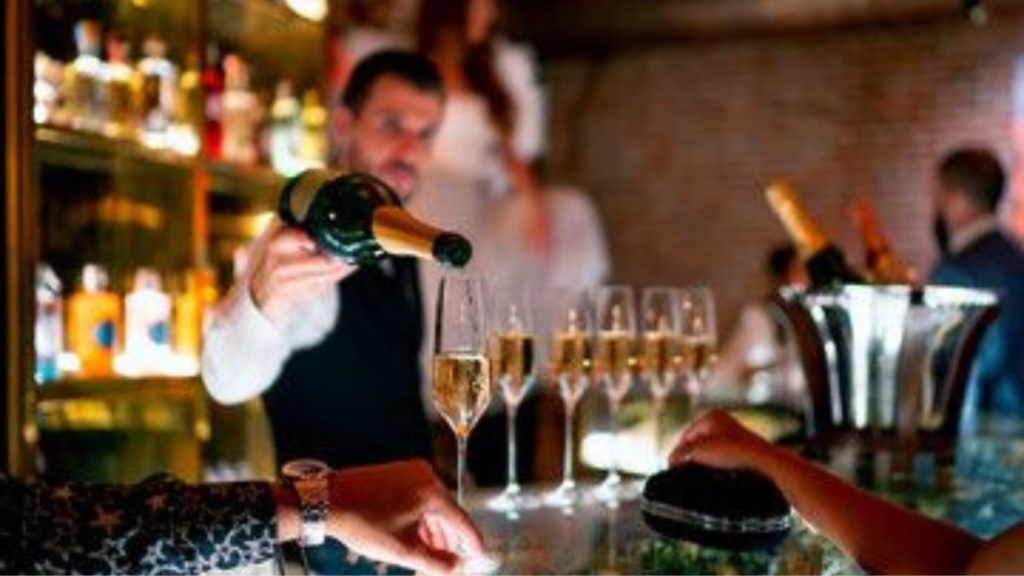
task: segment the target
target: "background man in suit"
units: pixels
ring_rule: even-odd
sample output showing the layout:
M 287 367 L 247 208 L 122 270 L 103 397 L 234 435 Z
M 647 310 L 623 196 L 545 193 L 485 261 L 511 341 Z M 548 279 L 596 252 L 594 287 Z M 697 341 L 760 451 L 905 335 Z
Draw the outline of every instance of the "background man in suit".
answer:
M 947 154 L 938 167 L 936 197 L 936 231 L 943 257 L 932 272 L 931 283 L 990 289 L 1000 294 L 1001 315 L 987 335 L 977 360 L 969 394 L 969 402 L 980 410 L 1006 416 L 1024 416 L 1024 254 L 1015 242 L 1000 230 L 995 216 L 1006 187 L 1006 176 L 998 160 L 992 152 L 984 149 L 960 149 Z

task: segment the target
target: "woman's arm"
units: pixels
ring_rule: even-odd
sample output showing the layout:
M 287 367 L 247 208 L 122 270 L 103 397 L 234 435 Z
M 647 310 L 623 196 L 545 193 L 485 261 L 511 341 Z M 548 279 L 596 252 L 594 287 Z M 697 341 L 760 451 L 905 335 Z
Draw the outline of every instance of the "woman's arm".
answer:
M 934 520 L 892 503 L 849 484 L 790 451 L 775 446 L 748 431 L 724 412 L 711 412 L 686 429 L 670 458 L 674 466 L 690 460 L 718 467 L 748 467 L 763 473 L 776 483 L 793 506 L 810 525 L 834 542 L 869 572 L 885 574 L 960 573 L 965 571 L 982 544 L 980 540 L 954 526 Z
M 274 558 L 275 543 L 297 539 L 301 530 L 299 498 L 291 487 L 258 482 L 189 485 L 166 475 L 155 476 L 138 485 L 26 484 L 0 476 L 0 573 L 39 574 L 99 573 L 110 574 L 195 574 L 246 566 Z M 478 556 L 484 553 L 482 538 L 467 515 L 453 501 L 430 467 L 424 461 L 408 461 L 332 472 L 329 478 L 328 534 L 362 555 L 429 574 L 458 571 L 465 555 Z
M 261 562 L 273 557 L 275 538 L 275 509 L 270 486 L 260 482 L 205 485 L 189 485 L 166 475 L 158 475 L 136 485 L 24 484 L 6 478 L 0 482 L 0 572 L 65 574 L 86 572 L 115 574 L 198 573 Z

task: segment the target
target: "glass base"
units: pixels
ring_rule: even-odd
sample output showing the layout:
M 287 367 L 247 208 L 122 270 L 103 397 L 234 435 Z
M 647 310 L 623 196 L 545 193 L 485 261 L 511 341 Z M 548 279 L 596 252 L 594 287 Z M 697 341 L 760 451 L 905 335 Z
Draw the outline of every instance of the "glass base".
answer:
M 548 506 L 565 509 L 571 509 L 583 504 L 586 500 L 584 492 L 571 480 L 565 481 L 556 489 L 548 494 L 544 499 L 544 503 Z
M 503 492 L 487 501 L 486 505 L 489 509 L 501 512 L 512 513 L 535 507 L 537 504 L 536 500 L 526 495 L 518 484 L 513 484 L 507 486 Z
M 610 473 L 603 482 L 594 489 L 593 493 L 595 498 L 599 501 L 605 503 L 614 503 L 634 499 L 639 495 L 636 484 L 631 481 L 625 481 L 618 473 Z
M 483 555 L 479 556 L 471 556 L 463 558 L 461 569 L 461 574 L 480 575 L 488 575 L 499 574 L 501 569 L 501 563 L 497 556 L 491 555 Z

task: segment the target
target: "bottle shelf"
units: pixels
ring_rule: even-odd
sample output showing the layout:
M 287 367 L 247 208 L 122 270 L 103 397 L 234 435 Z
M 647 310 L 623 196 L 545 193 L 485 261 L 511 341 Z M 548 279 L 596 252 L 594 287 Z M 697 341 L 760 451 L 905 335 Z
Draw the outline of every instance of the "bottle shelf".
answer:
M 190 169 L 195 166 L 195 157 L 184 155 L 170 150 L 148 148 L 132 140 L 121 139 L 64 128 L 45 125 L 36 126 L 36 140 L 38 144 L 40 159 L 47 163 L 92 172 L 113 172 L 118 161 L 123 159 L 132 162 L 153 164 L 164 167 Z
M 158 167 L 185 170 L 203 169 L 208 175 L 211 193 L 257 199 L 275 198 L 285 181 L 284 177 L 266 166 L 247 166 L 223 161 L 203 160 L 198 157 L 185 155 L 169 150 L 148 148 L 134 141 L 47 125 L 39 125 L 35 131 L 40 160 L 47 165 L 55 165 L 85 172 L 110 173 L 114 172 L 119 162 L 124 162 L 153 165 Z
M 117 375 L 106 377 L 82 378 L 68 378 L 35 386 L 36 398 L 41 402 L 61 401 L 81 399 L 113 398 L 121 396 L 158 394 L 182 397 L 202 397 L 204 393 L 198 376 L 156 376 L 130 377 Z
M 225 162 L 209 160 L 204 163 L 210 178 L 210 190 L 212 194 L 235 196 L 256 199 L 276 198 L 285 181 L 284 177 L 271 169 L 263 166 L 248 166 Z

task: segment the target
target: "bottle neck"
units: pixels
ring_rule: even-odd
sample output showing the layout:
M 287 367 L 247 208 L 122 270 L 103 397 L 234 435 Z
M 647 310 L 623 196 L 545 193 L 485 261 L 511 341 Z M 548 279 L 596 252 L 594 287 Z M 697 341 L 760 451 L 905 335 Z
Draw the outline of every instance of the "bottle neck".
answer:
M 777 183 L 770 186 L 767 192 L 768 201 L 790 237 L 796 246 L 800 256 L 804 261 L 826 249 L 831 243 L 817 225 L 795 193 L 789 186 L 783 183 Z
M 372 224 L 373 236 L 384 251 L 394 255 L 409 256 L 436 261 L 445 266 L 463 267 L 471 257 L 471 248 L 468 242 L 460 236 L 436 228 L 418 220 L 405 210 L 397 206 L 379 206 L 374 212 Z
M 402 208 L 395 206 L 380 206 L 374 212 L 372 227 L 373 235 L 382 248 L 390 254 L 428 259 L 434 259 L 433 248 L 435 239 L 442 234 L 442 231 L 418 220 Z

